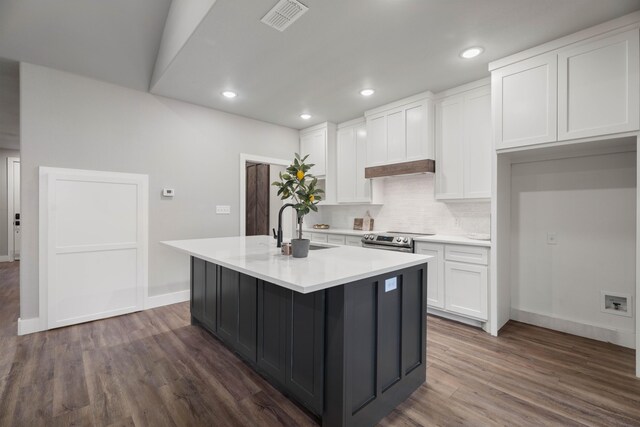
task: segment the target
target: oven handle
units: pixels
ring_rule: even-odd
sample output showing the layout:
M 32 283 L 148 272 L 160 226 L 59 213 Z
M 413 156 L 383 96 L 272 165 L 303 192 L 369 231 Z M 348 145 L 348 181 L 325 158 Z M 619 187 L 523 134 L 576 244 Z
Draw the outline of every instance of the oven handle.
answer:
M 361 244 L 363 248 L 367 248 L 383 250 L 402 252 L 409 253 L 413 253 L 413 252 L 412 248 L 404 247 L 396 247 L 383 245 L 366 243 L 362 242 Z

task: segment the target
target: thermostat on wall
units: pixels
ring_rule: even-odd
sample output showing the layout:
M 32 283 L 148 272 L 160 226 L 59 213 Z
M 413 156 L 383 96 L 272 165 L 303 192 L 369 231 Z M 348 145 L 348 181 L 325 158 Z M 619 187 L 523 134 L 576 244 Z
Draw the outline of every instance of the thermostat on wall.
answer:
M 162 191 L 162 196 L 165 197 L 173 197 L 175 192 L 174 193 L 174 189 L 170 188 L 164 188 Z

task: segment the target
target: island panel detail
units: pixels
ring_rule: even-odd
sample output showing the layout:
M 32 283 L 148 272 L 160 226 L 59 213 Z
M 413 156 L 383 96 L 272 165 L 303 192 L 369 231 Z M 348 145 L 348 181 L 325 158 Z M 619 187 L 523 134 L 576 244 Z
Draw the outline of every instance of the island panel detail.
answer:
M 192 256 L 191 261 L 191 309 L 192 323 L 203 327 L 216 336 L 277 388 L 319 417 L 324 426 L 373 426 L 426 381 L 426 263 L 314 292 L 303 294 Z

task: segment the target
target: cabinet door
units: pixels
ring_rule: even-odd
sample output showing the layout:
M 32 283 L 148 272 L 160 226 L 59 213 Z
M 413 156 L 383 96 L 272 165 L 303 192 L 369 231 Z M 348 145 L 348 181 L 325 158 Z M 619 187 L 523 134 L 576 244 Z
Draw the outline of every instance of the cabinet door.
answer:
M 387 162 L 387 126 L 386 117 L 383 113 L 379 115 L 367 118 L 367 151 L 366 162 L 367 166 L 376 166 L 381 165 Z
M 586 42 L 579 45 L 560 50 L 558 54 L 559 119 L 558 140 L 564 140 L 639 130 L 639 95 L 638 54 L 639 34 L 638 29 Z
M 429 156 L 434 154 L 429 152 L 430 141 L 429 134 L 432 130 L 428 120 L 428 109 L 431 101 L 424 101 L 422 102 L 405 107 L 406 150 L 406 160 L 409 161 L 431 158 Z
M 557 57 L 556 53 L 552 53 L 535 57 L 497 70 L 492 73 L 494 136 L 496 149 L 503 149 L 556 141 L 557 137 Z
M 348 246 L 361 247 L 362 245 L 362 240 L 361 242 L 362 237 L 358 236 L 346 236 L 345 239 L 345 244 Z
M 257 279 L 244 274 L 240 274 L 238 286 L 238 311 L 237 316 L 238 322 L 236 343 L 235 347 L 237 351 L 251 361 L 256 363 L 257 339 L 257 326 L 256 321 L 257 317 Z
M 234 348 L 236 343 L 238 328 L 238 302 L 239 280 L 239 273 L 234 271 L 220 266 L 220 279 L 218 285 L 218 336 L 224 341 Z
M 216 265 L 208 262 L 206 262 L 206 279 L 204 293 L 204 302 L 202 314 L 202 321 L 212 332 L 216 333 L 217 325 L 217 291 L 218 273 Z
M 354 201 L 359 202 L 371 202 L 371 184 L 370 180 L 365 178 L 365 173 L 367 150 L 367 134 L 366 127 L 363 123 L 355 128 L 355 177 L 355 197 Z
M 464 99 L 462 95 L 447 98 L 436 104 L 436 177 L 435 190 L 437 199 L 459 199 L 463 197 L 463 159 L 462 155 L 464 138 L 464 123 L 463 119 Z
M 289 291 L 290 299 L 289 314 L 287 318 L 287 345 L 286 378 L 285 382 L 286 388 L 291 394 L 316 414 L 321 414 L 323 407 L 324 377 L 323 369 L 324 347 L 325 301 L 325 292 L 321 291 L 305 294 Z
M 464 148 L 462 152 L 464 168 L 464 198 L 491 198 L 492 131 L 491 122 L 491 88 L 487 86 L 468 92 L 464 97 Z
M 328 243 L 332 244 L 341 245 L 345 245 L 345 236 L 343 235 L 333 235 L 329 234 L 327 238 L 328 238 Z
M 355 201 L 356 195 L 357 156 L 357 147 L 355 139 L 355 131 L 354 127 L 349 127 L 338 130 L 337 134 L 337 202 L 351 202 Z M 364 170 L 361 172 L 364 174 Z
M 427 304 L 432 307 L 441 308 L 445 308 L 445 293 L 444 270 L 444 245 L 416 242 L 415 253 L 435 257 L 428 263 L 427 272 Z
M 401 110 L 389 112 L 387 115 L 387 162 L 389 163 L 402 162 L 406 160 L 407 153 L 406 152 L 405 127 L 404 110 L 399 109 Z
M 487 296 L 488 280 L 487 267 L 483 266 L 446 261 L 445 264 L 445 308 L 452 312 L 482 320 L 487 320 Z
M 327 141 L 327 133 L 325 129 L 321 129 L 301 135 L 300 142 L 300 146 L 301 156 L 309 155 L 308 162 L 315 164 L 310 170 L 311 173 L 318 177 L 326 176 Z
M 206 262 L 200 258 L 191 257 L 191 315 L 199 321 L 203 322 L 203 317 L 205 302 L 206 274 Z
M 258 336 L 257 363 L 258 367 L 282 384 L 286 382 L 286 346 L 287 342 L 286 325 L 287 310 L 290 291 L 280 286 L 261 281 L 258 286 Z
M 311 233 L 310 240 L 314 242 L 326 243 L 328 242 L 328 238 L 327 234 L 321 233 Z

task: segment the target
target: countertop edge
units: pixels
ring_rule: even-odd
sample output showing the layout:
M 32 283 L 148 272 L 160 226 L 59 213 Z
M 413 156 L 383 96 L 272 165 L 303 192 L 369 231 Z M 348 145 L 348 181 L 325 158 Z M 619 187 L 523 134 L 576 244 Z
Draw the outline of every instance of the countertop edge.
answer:
M 429 263 L 434 257 L 426 255 L 420 255 L 425 259 L 409 261 L 392 267 L 379 269 L 374 272 L 359 274 L 341 279 L 331 281 L 313 286 L 304 287 L 272 277 L 244 268 L 242 268 L 219 259 L 215 259 L 174 245 L 169 241 L 161 241 L 160 243 L 175 250 L 230 269 L 268 282 L 302 294 L 306 294 L 342 285 L 375 276 L 386 274 L 394 271 Z

